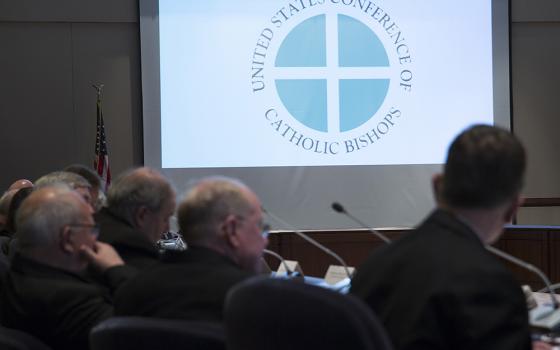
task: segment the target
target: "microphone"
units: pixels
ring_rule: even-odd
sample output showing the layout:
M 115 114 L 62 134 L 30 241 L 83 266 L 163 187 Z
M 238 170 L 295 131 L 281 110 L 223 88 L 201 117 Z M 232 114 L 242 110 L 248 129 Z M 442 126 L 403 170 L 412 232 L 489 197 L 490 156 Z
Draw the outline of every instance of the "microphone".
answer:
M 542 271 L 535 266 L 509 254 L 489 245 L 485 245 L 485 248 L 492 253 L 514 264 L 532 272 L 539 276 L 546 285 L 546 289 L 550 295 L 552 304 L 552 309 L 545 306 L 539 306 L 529 311 L 530 317 L 530 324 L 535 327 L 550 329 L 556 329 L 560 324 L 560 307 L 559 303 L 556 299 L 549 279 Z
M 391 240 L 385 236 L 385 235 L 374 229 L 370 227 L 360 220 L 348 212 L 346 210 L 341 204 L 337 202 L 333 202 L 331 206 L 333 210 L 339 213 L 343 214 L 349 218 L 353 221 L 357 223 L 363 228 L 367 229 L 369 232 L 373 234 L 386 243 L 391 243 Z
M 169 231 L 169 232 L 163 234 L 161 239 L 156 242 L 156 246 L 161 250 L 183 251 L 187 249 L 187 244 L 183 241 L 181 233 L 177 233 Z
M 347 276 L 351 281 L 352 276 L 347 265 L 343 259 L 339 255 L 335 253 L 331 250 L 323 245 L 297 229 L 293 226 L 272 213 L 264 208 L 262 208 L 262 211 L 269 215 L 274 220 L 290 229 L 290 230 L 301 238 L 335 259 L 342 265 Z
M 291 276 L 289 275 L 292 274 L 293 275 L 300 272 L 293 271 L 291 274 L 290 272 L 290 269 L 285 259 L 279 254 L 273 251 L 267 249 L 263 249 L 263 253 L 274 257 L 280 261 L 286 271 L 287 276 Z M 303 273 L 301 273 L 301 277 L 304 277 Z

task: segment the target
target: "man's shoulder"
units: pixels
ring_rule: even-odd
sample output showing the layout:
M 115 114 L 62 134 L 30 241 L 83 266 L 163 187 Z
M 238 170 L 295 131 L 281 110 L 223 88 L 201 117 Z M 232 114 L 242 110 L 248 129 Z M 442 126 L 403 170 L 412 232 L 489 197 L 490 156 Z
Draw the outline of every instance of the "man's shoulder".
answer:
M 482 243 L 467 226 L 443 213 L 436 211 L 429 216 L 418 228 L 407 233 L 399 239 L 385 246 L 380 247 L 370 255 L 364 264 L 360 266 L 352 284 L 354 291 L 359 291 L 363 294 L 381 284 L 386 287 L 391 286 L 398 288 L 403 284 L 415 288 L 428 288 L 433 289 L 456 280 L 460 281 L 487 276 L 495 276 L 508 279 L 509 273 L 496 258 L 487 251 Z M 396 281 L 393 276 L 400 276 Z
M 32 298 L 36 300 L 50 300 L 63 300 L 69 296 L 73 299 L 82 297 L 87 298 L 96 295 L 100 295 L 105 292 L 103 287 L 94 283 L 90 282 L 75 275 L 64 271 L 58 272 L 54 271 L 47 273 L 35 274 L 9 270 L 3 280 L 2 290 L 8 293 L 13 291 L 16 297 Z
M 117 294 L 132 294 L 151 293 L 152 290 L 159 290 L 175 288 L 185 288 L 189 286 L 200 284 L 228 284 L 245 279 L 254 275 L 253 273 L 243 270 L 225 257 L 221 257 L 213 253 L 189 252 L 188 250 L 181 253 L 175 254 L 172 260 L 154 266 L 141 272 L 121 287 Z
M 5 277 L 1 292 L 1 319 L 5 325 L 21 329 L 36 335 L 56 348 L 67 343 L 81 346 L 73 346 L 69 348 L 82 348 L 83 344 L 87 343 L 87 335 L 92 326 L 99 321 L 110 316 L 113 311 L 111 300 L 107 289 L 99 285 L 66 274 L 38 275 L 18 273 L 11 271 Z

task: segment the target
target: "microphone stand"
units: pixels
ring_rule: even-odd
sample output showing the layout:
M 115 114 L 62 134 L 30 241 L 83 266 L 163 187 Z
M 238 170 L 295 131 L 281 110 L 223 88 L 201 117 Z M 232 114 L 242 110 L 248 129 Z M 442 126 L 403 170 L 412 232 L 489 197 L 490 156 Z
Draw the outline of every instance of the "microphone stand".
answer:
M 333 202 L 331 206 L 333 210 L 337 212 L 345 215 L 355 222 L 357 223 L 363 228 L 367 229 L 368 231 L 376 236 L 387 244 L 391 243 L 391 240 L 388 238 L 383 234 L 378 231 L 373 229 L 357 218 L 348 212 L 341 204 L 337 202 Z
M 341 257 L 328 248 L 324 246 L 310 237 L 294 227 L 290 224 L 275 215 L 269 211 L 262 208 L 263 211 L 276 221 L 285 226 L 298 236 L 314 246 L 337 260 L 343 267 L 347 276 L 351 281 L 352 275 L 349 270 L 347 265 Z
M 552 310 L 544 306 L 540 306 L 534 309 L 530 310 L 529 314 L 530 316 L 530 324 L 535 327 L 542 328 L 549 330 L 556 330 L 560 324 L 560 314 L 559 303 L 556 299 L 549 279 L 542 271 L 533 265 L 511 255 L 489 245 L 485 245 L 485 248 L 490 252 L 514 264 L 532 272 L 539 276 L 543 281 L 550 296 L 552 304 Z
M 286 271 L 287 276 L 290 276 L 290 270 L 288 265 L 283 257 L 277 253 L 273 251 L 266 249 L 264 249 L 263 252 L 264 253 L 272 256 L 278 259 L 280 262 L 284 267 Z M 303 273 L 301 277 L 304 277 Z

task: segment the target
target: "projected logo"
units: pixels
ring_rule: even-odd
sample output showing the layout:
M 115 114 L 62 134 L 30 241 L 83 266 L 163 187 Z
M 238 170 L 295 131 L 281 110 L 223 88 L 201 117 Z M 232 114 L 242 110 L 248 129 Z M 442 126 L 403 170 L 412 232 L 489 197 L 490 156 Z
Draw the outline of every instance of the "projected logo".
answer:
M 251 88 L 263 108 L 264 119 L 282 139 L 304 151 L 331 156 L 350 153 L 364 149 L 381 141 L 392 133 L 404 119 L 402 109 L 403 102 L 412 91 L 412 59 L 409 46 L 399 26 L 384 9 L 371 3 L 349 0 L 339 2 L 320 0 L 316 2 L 293 2 L 280 9 L 270 20 L 271 26 L 263 29 L 258 38 L 251 60 Z
M 275 82 L 277 91 L 283 104 L 293 117 L 309 128 L 322 132 L 335 131 L 348 131 L 356 128 L 372 118 L 382 105 L 389 88 L 390 76 L 388 71 L 389 59 L 382 43 L 374 32 L 361 22 L 348 16 L 339 14 L 336 20 L 330 23 L 333 27 L 327 30 L 325 15 L 314 16 L 297 25 L 286 37 L 282 43 L 276 57 L 275 66 L 283 69 L 277 69 Z M 337 37 L 327 46 L 327 32 L 336 33 Z

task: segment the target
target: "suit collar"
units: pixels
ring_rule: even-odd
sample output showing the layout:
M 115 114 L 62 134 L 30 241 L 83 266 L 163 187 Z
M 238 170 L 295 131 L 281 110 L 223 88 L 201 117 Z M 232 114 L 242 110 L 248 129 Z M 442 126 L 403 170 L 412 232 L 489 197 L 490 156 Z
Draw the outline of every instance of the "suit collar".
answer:
M 470 240 L 478 242 L 479 245 L 484 245 L 480 237 L 472 226 L 468 221 L 449 211 L 444 209 L 438 208 L 428 217 L 427 221 L 432 221 L 444 227 L 448 231 L 452 234 L 458 235 L 466 238 Z

